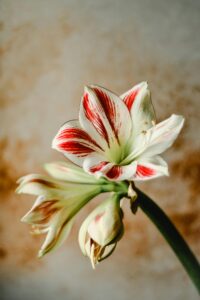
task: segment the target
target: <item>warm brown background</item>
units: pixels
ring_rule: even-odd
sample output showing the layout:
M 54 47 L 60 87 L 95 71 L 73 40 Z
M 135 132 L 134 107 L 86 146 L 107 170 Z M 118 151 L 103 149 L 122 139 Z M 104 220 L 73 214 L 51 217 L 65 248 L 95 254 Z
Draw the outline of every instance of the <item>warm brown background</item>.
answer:
M 19 221 L 33 202 L 33 197 L 14 195 L 16 178 L 25 174 L 42 171 L 41 166 L 45 162 L 64 158 L 50 148 L 51 141 L 60 125 L 66 121 L 77 117 L 80 100 L 84 84 L 97 83 L 119 93 L 123 92 L 140 81 L 148 80 L 152 91 L 154 103 L 159 121 L 173 113 L 183 114 L 186 119 L 185 127 L 173 148 L 166 153 L 165 157 L 169 163 L 171 177 L 160 179 L 140 185 L 142 189 L 149 193 L 170 216 L 187 240 L 196 254 L 200 256 L 200 226 L 200 203 L 198 198 L 200 190 L 199 121 L 200 93 L 199 77 L 200 61 L 200 1 L 163 0 L 107 1 L 89 0 L 85 1 L 63 0 L 1 0 L 0 14 L 1 46 L 0 116 L 1 123 L 0 138 L 0 157 L 1 219 L 0 223 L 1 243 L 0 249 L 1 269 L 1 300 L 46 300 L 63 299 L 76 300 L 100 299 L 183 300 L 197 300 L 198 296 L 187 275 L 166 243 L 148 219 L 140 212 L 133 217 L 125 205 L 125 217 L 126 233 L 112 257 L 98 266 L 97 270 L 93 271 L 88 260 L 82 256 L 77 244 L 77 229 L 89 208 L 81 214 L 69 240 L 55 253 L 39 260 L 35 257 L 42 239 L 30 236 L 28 227 Z

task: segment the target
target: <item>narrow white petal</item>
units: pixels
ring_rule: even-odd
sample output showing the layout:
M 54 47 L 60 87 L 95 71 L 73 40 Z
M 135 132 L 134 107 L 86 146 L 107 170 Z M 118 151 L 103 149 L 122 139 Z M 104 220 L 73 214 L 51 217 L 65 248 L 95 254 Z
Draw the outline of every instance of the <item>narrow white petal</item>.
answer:
M 30 210 L 21 218 L 21 222 L 27 223 L 30 224 L 34 224 L 37 220 L 38 222 L 38 214 L 37 214 L 34 212 L 41 204 L 45 202 L 45 200 L 46 200 L 44 196 L 38 196 L 34 204 Z
M 89 256 L 90 254 L 90 243 L 86 240 L 88 239 L 87 232 L 88 225 L 90 221 L 90 218 L 87 217 L 82 224 L 79 231 L 78 240 L 80 248 L 82 252 L 85 256 Z
M 146 134 L 146 143 L 145 148 L 142 155 L 148 156 L 150 157 L 154 155 L 161 154 L 171 146 L 177 137 L 180 132 L 182 128 L 184 123 L 184 119 L 182 116 L 178 115 L 173 115 L 164 121 L 159 123 L 148 130 Z
M 64 201 L 66 199 L 74 199 L 78 197 L 84 198 L 86 196 L 95 194 L 101 192 L 101 186 L 98 182 L 98 184 L 73 183 L 61 181 L 45 176 L 37 174 L 32 174 L 24 177 L 23 181 L 22 181 L 17 190 L 18 193 L 33 194 L 31 195 L 43 196 L 47 199 L 60 199 Z
M 43 256 L 49 252 L 55 251 L 56 249 L 60 247 L 67 238 L 69 235 L 74 222 L 74 220 L 73 218 L 68 222 L 61 224 L 60 223 L 60 219 L 59 221 L 60 215 L 56 216 L 56 217 L 54 225 L 52 225 L 49 229 L 48 233 L 44 242 L 42 245 L 40 250 L 38 254 L 38 257 L 42 257 Z
M 92 176 L 85 172 L 84 171 L 83 169 L 69 162 L 55 162 L 51 163 L 45 164 L 45 168 L 48 173 L 53 177 L 59 180 L 63 180 L 68 182 L 83 183 L 98 183 L 97 179 L 93 176 Z
M 73 186 L 72 184 L 68 184 L 51 178 L 50 177 L 38 174 L 31 174 L 23 177 L 19 186 L 16 191 L 18 193 L 22 193 L 35 195 L 42 196 L 46 197 L 46 199 L 56 197 L 54 196 L 60 197 L 64 196 L 67 191 L 73 191 Z

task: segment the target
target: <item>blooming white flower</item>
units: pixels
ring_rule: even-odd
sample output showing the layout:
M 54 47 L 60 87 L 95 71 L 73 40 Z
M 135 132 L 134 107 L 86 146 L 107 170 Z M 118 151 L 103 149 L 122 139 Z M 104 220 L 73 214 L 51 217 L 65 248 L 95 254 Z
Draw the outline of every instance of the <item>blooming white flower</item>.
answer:
M 94 85 L 86 87 L 80 107 L 79 121 L 71 121 L 64 124 L 60 129 L 53 141 L 52 147 L 63 153 L 74 163 L 84 168 L 84 170 L 90 174 L 94 174 L 98 177 L 105 177 L 110 180 L 116 181 L 129 180 L 146 180 L 169 174 L 167 164 L 159 155 L 171 146 L 182 128 L 184 121 L 183 117 L 178 115 L 173 115 L 161 123 L 156 124 L 156 120 L 147 83 L 143 82 L 134 87 L 130 90 L 122 95 L 118 96 L 104 88 Z
M 46 233 L 46 238 L 39 252 L 39 257 L 57 248 L 61 245 L 68 235 L 73 224 L 75 216 L 82 207 L 95 196 L 103 192 L 114 192 L 112 196 L 97 207 L 84 221 L 79 232 L 79 242 L 82 252 L 90 258 L 93 267 L 112 253 L 123 234 L 123 213 L 120 207 L 120 198 L 127 197 L 131 202 L 131 208 L 134 214 L 138 205 L 136 192 L 133 181 L 146 180 L 169 174 L 167 164 L 159 155 L 170 147 L 178 135 L 184 123 L 183 116 L 173 115 L 161 123 L 156 124 L 155 115 L 147 83 L 142 81 L 120 97 L 102 87 L 93 85 L 85 88 L 80 108 L 79 119 L 65 123 L 58 132 L 52 143 L 52 147 L 63 153 L 73 162 L 59 162 L 46 164 L 45 168 L 50 176 L 33 174 L 20 178 L 17 192 L 32 194 L 38 197 L 32 208 L 21 220 L 32 225 L 33 233 L 37 234 Z
M 39 256 L 42 256 L 48 252 L 57 249 L 67 237 L 73 224 L 74 218 L 77 213 L 87 202 L 100 193 L 104 191 L 104 186 L 101 180 L 98 180 L 94 177 L 84 172 L 81 168 L 69 163 L 54 163 L 46 164 L 46 169 L 54 178 L 46 176 L 35 174 L 28 175 L 23 177 L 18 181 L 19 185 L 16 192 L 30 194 L 38 196 L 37 200 L 31 209 L 22 219 L 22 221 L 32 225 L 33 233 L 38 234 L 46 233 L 47 235 L 45 240 L 39 252 Z M 105 186 L 105 192 L 107 189 Z
M 118 241 L 120 240 L 123 234 L 124 230 L 122 219 L 123 217 L 123 213 L 120 207 L 120 197 L 118 194 L 114 194 L 112 197 L 103 202 L 97 207 L 93 210 L 91 214 L 86 218 L 81 227 L 79 233 L 79 244 L 83 254 L 89 257 L 94 269 L 96 264 L 109 256 L 114 250 Z

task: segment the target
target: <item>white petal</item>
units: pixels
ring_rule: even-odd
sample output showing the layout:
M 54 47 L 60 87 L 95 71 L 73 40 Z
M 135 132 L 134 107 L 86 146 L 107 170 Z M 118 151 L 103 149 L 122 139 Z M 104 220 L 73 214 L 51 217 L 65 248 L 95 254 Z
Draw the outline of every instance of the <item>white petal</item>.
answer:
M 29 174 L 31 175 L 24 176 L 21 180 L 21 182 L 19 186 L 16 191 L 18 193 L 33 194 L 31 195 L 43 196 L 47 199 L 59 198 L 64 199 L 70 195 L 68 194 L 74 194 L 73 191 L 75 192 L 76 191 L 74 187 L 74 186 L 78 187 L 79 186 L 83 188 L 84 186 L 79 185 L 75 185 L 72 183 L 66 183 L 50 178 L 50 177 L 38 174 Z
M 79 232 L 78 239 L 80 248 L 82 252 L 85 256 L 89 256 L 90 254 L 90 243 L 88 246 L 87 239 L 88 238 L 87 233 L 88 225 L 91 219 L 90 217 L 89 219 L 89 215 L 84 221 L 81 226 Z
M 24 177 L 17 189 L 18 194 L 19 193 L 31 194 L 34 195 L 43 196 L 47 199 L 58 199 L 64 201 L 68 199 L 74 200 L 78 197 L 82 198 L 87 197 L 91 195 L 95 195 L 101 192 L 101 187 L 98 183 L 97 185 L 93 184 L 82 184 L 70 183 L 53 179 L 46 176 L 35 174 L 31 174 Z
M 31 209 L 21 218 L 21 222 L 27 223 L 30 224 L 34 224 L 41 220 L 42 218 L 43 217 L 38 208 L 41 204 L 45 203 L 46 200 L 44 196 L 38 196 L 38 197 L 35 202 Z
M 38 257 L 42 257 L 43 256 L 49 252 L 55 251 L 56 249 L 60 247 L 67 238 L 70 233 L 72 227 L 74 222 L 74 218 L 73 218 L 69 221 L 62 224 L 60 224 L 61 222 L 61 220 L 59 220 L 60 216 L 59 214 L 58 216 L 56 216 L 55 222 L 49 229 L 48 233 L 44 242 L 42 245 L 40 250 L 38 254 Z
M 91 221 L 88 226 L 88 233 L 91 238 L 98 244 L 102 246 L 102 247 L 107 245 L 117 238 L 123 230 L 122 216 L 119 201 L 117 196 L 113 194 L 112 198 L 106 200 L 102 203 L 92 212 L 93 216 L 92 220 Z
M 68 182 L 83 183 L 98 183 L 97 179 L 93 176 L 92 176 L 85 172 L 84 171 L 83 169 L 69 162 L 53 162 L 55 163 L 51 163 L 45 164 L 45 168 L 48 173 L 53 177 L 59 180 L 63 180 Z
M 93 152 L 98 151 L 102 152 L 102 151 L 101 147 L 97 144 L 95 140 L 90 137 L 87 132 L 84 131 L 81 127 L 78 121 L 74 120 L 75 121 L 70 121 L 64 124 L 60 129 L 54 139 L 52 143 L 52 148 L 53 148 L 61 152 L 72 161 L 77 164 L 81 166 L 83 161 L 86 156 Z
M 84 161 L 83 166 L 84 170 L 90 174 L 96 174 L 94 175 L 98 178 L 102 176 L 111 168 L 112 168 L 113 164 L 108 162 L 105 157 L 96 153 L 93 153 L 87 157 Z
M 162 153 L 171 146 L 177 137 L 180 132 L 182 128 L 184 123 L 184 119 L 182 116 L 178 115 L 172 115 L 171 117 L 162 122 L 157 124 L 147 131 L 146 136 L 146 145 L 142 155 L 149 156 L 149 157 L 155 155 Z
M 138 160 L 138 164 L 135 176 L 132 179 L 135 181 L 142 181 L 151 179 L 163 176 L 167 176 L 169 175 L 168 171 L 168 167 L 166 162 L 159 156 L 154 156 L 156 157 L 147 158 L 149 157 L 144 157 Z
M 131 132 L 131 119 L 127 108 L 118 96 L 109 91 L 104 88 L 96 86 L 85 87 L 85 93 L 81 105 L 79 118 L 81 125 L 97 142 L 105 150 L 113 146 L 111 144 L 122 144 L 126 143 L 129 136 Z
M 137 162 L 135 161 L 134 161 L 128 165 L 121 166 L 119 165 L 114 165 L 109 171 L 105 173 L 105 177 L 111 181 L 117 181 L 128 180 L 133 177 L 136 171 L 137 166 Z
M 150 128 L 155 124 L 155 114 L 151 100 L 150 91 L 149 91 L 147 82 L 143 82 L 139 84 L 138 84 L 128 91 L 121 96 L 128 108 L 130 112 L 132 119 L 133 128 L 134 136 L 136 136 L 142 132 L 145 131 Z
M 120 166 L 122 165 L 115 165 L 114 163 L 110 163 L 106 161 L 104 157 L 94 153 L 90 155 L 86 158 L 84 162 L 83 167 L 85 171 L 91 174 L 95 174 L 96 178 L 105 177 L 111 181 L 118 181 L 127 180 L 131 178 L 135 173 L 136 172 L 137 162 L 135 161 L 132 162 L 128 165 Z

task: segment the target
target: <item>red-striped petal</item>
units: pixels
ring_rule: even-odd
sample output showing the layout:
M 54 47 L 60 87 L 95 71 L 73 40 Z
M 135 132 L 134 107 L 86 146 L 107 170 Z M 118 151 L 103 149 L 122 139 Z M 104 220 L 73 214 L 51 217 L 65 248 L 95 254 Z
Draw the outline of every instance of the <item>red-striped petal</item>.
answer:
M 107 117 L 108 121 L 117 140 L 118 140 L 118 134 L 119 128 L 116 126 L 118 125 L 116 121 L 117 116 L 116 113 L 117 113 L 116 109 L 116 105 L 114 101 L 112 101 L 110 95 L 103 90 L 99 88 L 95 87 L 93 89 L 96 95 L 100 102 L 104 112 Z
M 101 114 L 102 110 L 102 108 L 100 105 L 96 105 L 96 108 L 95 106 L 96 102 L 95 104 L 90 101 L 88 92 L 87 94 L 86 92 L 83 97 L 83 102 L 82 102 L 85 113 L 86 118 L 91 122 L 96 130 L 106 141 L 109 147 L 109 138 L 108 133 L 103 122 Z
M 113 165 L 113 164 L 107 161 L 104 156 L 100 155 L 97 153 L 92 153 L 85 158 L 83 165 L 84 170 L 88 173 L 90 174 L 94 174 L 98 177 L 104 176 L 104 173 L 108 171 Z
M 144 166 L 142 165 L 138 165 L 136 171 L 136 176 L 141 177 L 147 177 L 155 175 L 156 172 L 154 172 L 156 171 L 152 169 Z
M 137 165 L 137 162 L 135 161 L 131 163 L 132 164 L 122 166 L 116 165 L 111 167 L 109 171 L 106 173 L 105 174 L 106 178 L 108 178 L 110 180 L 117 181 L 128 180 L 132 178 L 135 174 Z
M 84 157 L 91 153 L 92 152 L 94 152 L 94 150 L 89 147 L 85 146 L 83 141 L 81 144 L 81 142 L 71 141 L 67 141 L 65 142 L 61 142 L 58 146 L 58 147 L 60 151 L 69 152 L 71 154 L 72 154 L 76 155 L 80 157 Z
M 100 172 L 108 163 L 107 161 L 103 161 L 98 164 L 93 166 L 88 170 L 92 173 Z
M 58 140 L 67 139 L 80 139 L 92 144 L 97 147 L 100 148 L 100 147 L 85 131 L 80 128 L 66 127 L 68 128 L 63 128 L 63 129 L 57 137 Z
M 135 100 L 137 95 L 140 90 L 140 88 L 136 86 L 136 87 L 131 90 L 130 93 L 126 94 L 124 98 L 123 99 L 129 111 L 130 111 Z
M 113 166 L 106 174 L 106 177 L 112 180 L 117 179 L 119 178 L 122 173 L 122 169 L 121 167 L 116 165 L 117 166 Z
M 117 144 L 124 145 L 127 141 L 130 135 L 131 131 L 131 120 L 130 115 L 126 106 L 122 100 L 117 96 L 104 88 L 97 86 L 91 86 L 85 88 L 85 92 L 82 101 L 80 109 L 80 114 L 79 118 L 81 125 L 98 143 L 105 151 Z
M 105 177 L 110 180 L 113 181 L 118 181 L 127 180 L 131 178 L 135 175 L 137 163 L 138 162 L 134 161 L 128 165 L 121 166 L 119 165 L 114 165 L 114 164 L 107 161 L 105 161 L 104 157 L 101 156 L 95 153 L 91 153 L 84 161 L 83 167 L 85 171 L 89 173 L 94 174 L 98 177 Z
M 136 136 L 141 133 L 144 132 L 150 128 L 155 124 L 155 115 L 151 100 L 150 93 L 150 92 L 148 88 L 148 84 L 146 82 L 142 82 L 131 89 L 122 95 L 121 96 L 128 109 L 130 112 L 132 120 L 134 135 Z
M 138 163 L 135 175 L 134 174 L 133 180 L 140 181 L 144 180 L 148 180 L 154 178 L 162 176 L 168 176 L 168 170 L 167 163 L 159 156 L 155 156 L 150 158 L 146 157 L 142 158 L 138 161 Z
M 97 151 L 101 152 L 102 150 L 95 140 L 91 138 L 89 134 L 87 133 L 82 129 L 77 121 L 72 121 L 65 123 L 60 129 L 53 141 L 52 146 L 55 149 L 65 154 L 68 158 L 74 162 L 79 165 L 82 165 L 83 161 L 84 158 L 88 155 L 92 153 Z

